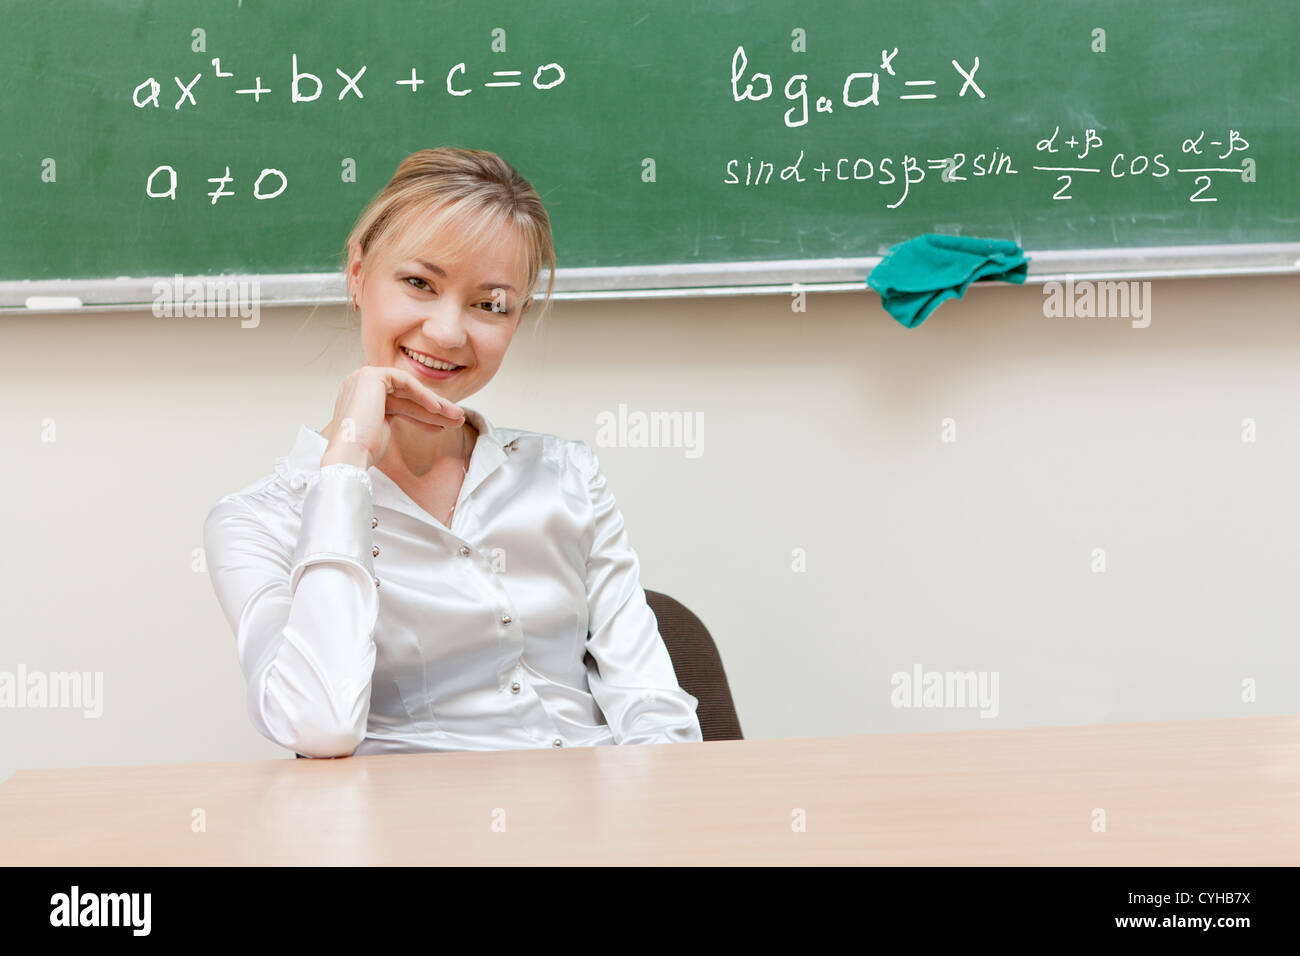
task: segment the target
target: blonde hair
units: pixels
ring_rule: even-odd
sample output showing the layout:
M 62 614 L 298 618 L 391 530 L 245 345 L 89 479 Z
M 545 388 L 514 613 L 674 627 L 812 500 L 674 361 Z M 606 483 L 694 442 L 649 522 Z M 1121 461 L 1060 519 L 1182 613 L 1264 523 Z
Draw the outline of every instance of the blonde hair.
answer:
M 361 249 L 362 261 L 359 279 L 362 286 L 374 263 L 387 251 L 399 258 L 413 258 L 433 246 L 441 235 L 454 235 L 458 242 L 441 258 L 448 263 L 458 263 L 492 239 L 502 228 L 519 236 L 522 259 L 515 270 L 526 275 L 520 308 L 533 296 L 544 265 L 549 273 L 544 305 L 538 323 L 549 309 L 554 282 L 555 254 L 548 213 L 533 186 L 512 166 L 493 152 L 466 148 L 441 147 L 416 151 L 402 160 L 389 182 L 362 211 L 343 246 L 344 274 L 351 263 L 351 246 L 354 241 Z

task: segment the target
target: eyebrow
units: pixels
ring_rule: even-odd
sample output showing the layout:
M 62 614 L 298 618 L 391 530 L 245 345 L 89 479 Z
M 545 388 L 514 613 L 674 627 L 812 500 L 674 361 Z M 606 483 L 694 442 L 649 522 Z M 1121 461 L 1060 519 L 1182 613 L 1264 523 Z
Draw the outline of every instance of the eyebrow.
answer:
M 478 286 L 478 290 L 492 290 L 498 288 L 514 291 L 514 287 L 506 283 L 496 282 L 485 282 Z M 423 260 L 416 260 L 419 265 L 443 278 L 446 278 L 446 272 L 436 265 Z

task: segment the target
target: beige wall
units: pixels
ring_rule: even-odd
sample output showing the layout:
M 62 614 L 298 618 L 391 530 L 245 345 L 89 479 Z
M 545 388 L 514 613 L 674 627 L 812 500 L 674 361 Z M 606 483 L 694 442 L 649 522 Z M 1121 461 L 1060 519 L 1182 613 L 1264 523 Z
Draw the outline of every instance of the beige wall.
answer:
M 1300 434 L 1300 277 L 1153 282 L 1151 327 L 1136 330 L 1124 319 L 1044 319 L 1042 286 L 974 288 L 911 331 L 894 323 L 873 293 L 820 294 L 794 314 L 787 295 L 556 304 L 539 336 L 525 323 L 496 382 L 466 402 L 500 424 L 595 441 L 595 415 L 618 409 L 703 413 L 703 456 L 672 448 L 596 448 L 643 562 L 643 585 L 672 594 L 698 613 L 718 641 L 747 737 L 810 736 L 1293 713 L 1300 709 L 1299 508 Z M 203 572 L 191 565 L 211 503 L 270 471 L 303 424 L 327 422 L 340 378 L 362 361 L 342 308 L 264 310 L 256 330 L 231 319 L 158 319 L 147 313 L 0 317 L 3 526 L 0 670 L 103 672 L 103 716 L 58 709 L 0 709 L 0 778 L 19 768 L 287 757 L 248 723 L 234 641 Z M 895 709 L 890 676 L 918 664 L 928 670 L 997 672 L 1000 713 L 987 720 L 972 709 Z M 1258 702 L 1240 700 L 1245 678 L 1258 681 Z M 943 419 L 956 421 L 957 442 L 939 440 Z M 1092 572 L 1093 548 L 1105 548 L 1107 572 Z M 1257 422 L 1257 441 L 1241 441 L 1245 418 Z M 806 553 L 806 572 L 792 571 L 793 549 Z M 44 420 L 55 422 L 57 441 L 40 440 Z

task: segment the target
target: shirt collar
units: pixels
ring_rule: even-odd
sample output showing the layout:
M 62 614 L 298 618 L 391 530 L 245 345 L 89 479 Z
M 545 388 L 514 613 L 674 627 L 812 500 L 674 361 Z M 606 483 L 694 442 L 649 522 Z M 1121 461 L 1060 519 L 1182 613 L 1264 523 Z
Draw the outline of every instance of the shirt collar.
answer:
M 505 462 L 508 453 L 514 449 L 517 439 L 510 440 L 479 412 L 461 404 L 467 420 L 479 433 L 457 501 L 457 509 L 479 484 Z M 296 491 L 303 492 L 313 477 L 319 474 L 321 458 L 328 445 L 328 440 L 315 429 L 303 424 L 299 428 L 296 442 L 289 455 L 276 461 L 276 469 Z M 406 513 L 425 522 L 431 522 L 431 516 L 415 502 L 381 470 L 372 466 L 368 471 L 372 487 L 372 502 L 377 507 L 386 507 Z

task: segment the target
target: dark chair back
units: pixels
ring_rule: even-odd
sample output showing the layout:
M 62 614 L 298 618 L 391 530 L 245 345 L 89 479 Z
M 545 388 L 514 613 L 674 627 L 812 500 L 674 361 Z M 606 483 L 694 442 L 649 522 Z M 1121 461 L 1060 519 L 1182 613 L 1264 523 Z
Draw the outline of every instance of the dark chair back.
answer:
M 647 600 L 658 621 L 658 628 L 672 660 L 678 681 L 682 688 L 698 699 L 697 713 L 704 741 L 716 740 L 744 739 L 718 650 L 708 631 L 696 615 L 675 599 L 665 594 L 646 589 Z

